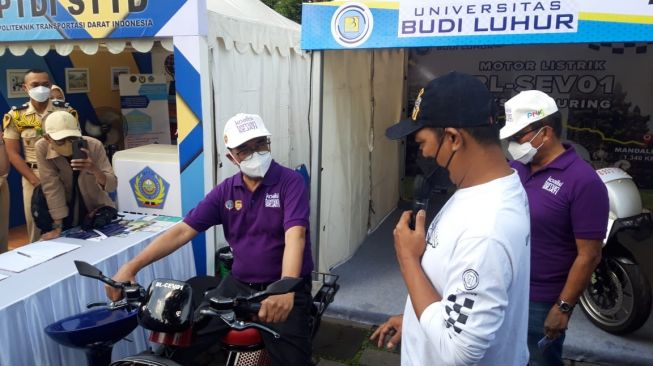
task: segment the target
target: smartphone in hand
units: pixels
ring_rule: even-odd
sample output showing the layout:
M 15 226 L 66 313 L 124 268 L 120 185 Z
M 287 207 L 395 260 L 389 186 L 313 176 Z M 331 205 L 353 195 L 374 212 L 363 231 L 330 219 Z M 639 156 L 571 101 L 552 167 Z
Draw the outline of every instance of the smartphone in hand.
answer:
M 538 348 L 542 351 L 546 350 L 555 340 L 546 336 L 545 336 L 543 338 L 538 341 Z
M 82 148 L 87 149 L 88 149 L 88 145 L 86 140 L 85 140 L 81 138 L 80 139 L 72 141 L 72 159 L 86 159 L 87 157 L 87 153 L 81 150 Z
M 409 223 L 409 227 L 411 230 L 415 230 L 416 216 L 420 209 L 421 210 L 427 210 L 428 208 L 428 198 L 424 199 L 425 198 L 419 198 L 414 201 L 413 204 L 412 210 Z

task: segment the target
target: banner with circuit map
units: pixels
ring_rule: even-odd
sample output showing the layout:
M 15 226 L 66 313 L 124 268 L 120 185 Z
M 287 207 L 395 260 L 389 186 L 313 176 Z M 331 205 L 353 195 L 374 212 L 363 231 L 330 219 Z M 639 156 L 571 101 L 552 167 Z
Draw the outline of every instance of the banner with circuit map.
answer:
M 578 151 L 597 168 L 616 166 L 625 170 L 632 176 L 639 187 L 653 189 L 653 104 L 650 99 L 653 93 L 653 45 L 633 43 L 601 44 L 456 47 L 419 48 L 410 50 L 408 78 L 408 98 L 410 111 L 418 90 L 432 78 L 452 70 L 456 70 L 476 75 L 484 81 L 498 101 L 503 115 L 503 103 L 521 90 L 538 89 L 555 98 L 562 113 L 565 125 L 562 137 L 575 143 Z

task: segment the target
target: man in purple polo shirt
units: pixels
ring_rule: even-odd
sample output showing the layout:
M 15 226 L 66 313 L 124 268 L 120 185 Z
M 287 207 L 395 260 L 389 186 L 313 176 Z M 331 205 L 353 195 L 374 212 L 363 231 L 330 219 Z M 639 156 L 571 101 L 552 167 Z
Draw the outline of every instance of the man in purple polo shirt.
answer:
M 562 129 L 561 116 L 554 100 L 543 92 L 533 90 L 522 92 L 505 103 L 506 123 L 500 132 L 501 139 L 509 139 L 508 151 L 514 160 L 510 164 L 518 173 L 529 198 L 532 241 L 528 341 L 530 356 L 530 365 L 564 365 L 561 357 L 565 334 L 572 311 L 581 294 L 588 285 L 591 275 L 601 258 L 602 241 L 606 234 L 609 206 L 606 188 L 592 167 L 580 158 L 571 145 L 561 143 L 560 137 Z
M 268 297 L 263 302 L 257 317 L 282 335 L 277 339 L 263 331 L 263 338 L 274 365 L 309 365 L 311 361 L 311 345 L 308 319 L 311 300 L 311 273 L 313 266 L 309 233 L 309 208 L 307 188 L 301 174 L 273 162 L 270 151 L 270 135 L 260 116 L 240 113 L 229 119 L 224 130 L 224 141 L 228 150 L 227 157 L 240 168 L 240 173 L 226 179 L 216 187 L 177 225 L 158 238 L 136 257 L 122 267 L 113 278 L 118 281 L 134 281 L 135 274 L 143 267 L 169 254 L 188 242 L 199 233 L 215 225 L 222 225 L 225 237 L 234 252 L 234 259 L 231 276 L 227 276 L 212 294 L 225 296 L 246 295 L 262 290 L 271 283 L 283 277 L 304 277 L 304 286 L 298 292 Z M 114 300 L 122 296 L 108 288 L 108 296 Z

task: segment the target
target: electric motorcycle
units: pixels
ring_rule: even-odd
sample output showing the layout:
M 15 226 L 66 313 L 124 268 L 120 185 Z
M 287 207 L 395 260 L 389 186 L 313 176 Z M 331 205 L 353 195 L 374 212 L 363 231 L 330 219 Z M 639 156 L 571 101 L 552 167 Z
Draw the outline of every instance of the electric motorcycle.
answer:
M 103 303 L 92 303 L 87 306 L 92 310 L 63 319 L 46 327 L 45 332 L 60 344 L 85 350 L 89 366 L 179 366 L 188 364 L 188 355 L 196 356 L 197 351 L 217 345 L 223 351 L 221 360 L 228 366 L 266 366 L 270 364 L 260 332 L 267 332 L 279 339 L 279 334 L 264 325 L 251 320 L 260 308 L 260 302 L 268 296 L 293 292 L 302 285 L 302 279 L 284 278 L 271 284 L 264 290 L 248 296 L 231 298 L 209 297 L 201 302 L 206 292 L 220 283 L 216 278 L 207 276 L 194 278 L 185 282 L 166 279 L 155 279 L 146 291 L 141 285 L 125 282 L 117 282 L 104 275 L 95 267 L 85 262 L 74 261 L 80 275 L 96 279 L 123 291 L 125 297 L 117 302 Z M 322 273 L 314 273 L 312 306 L 309 326 L 313 337 L 317 333 L 322 315 L 339 289 L 338 276 Z M 149 341 L 160 346 L 137 355 L 127 357 L 111 363 L 111 352 L 113 344 L 128 335 L 139 325 L 150 331 Z M 219 332 L 204 329 L 202 336 L 199 331 L 212 318 L 218 319 L 223 326 Z
M 640 194 L 631 176 L 619 168 L 611 167 L 596 170 L 607 188 L 610 208 L 607 234 L 603 244 L 601 261 L 593 273 L 590 283 L 581 296 L 579 301 L 582 309 L 593 324 L 609 333 L 618 334 L 627 334 L 640 328 L 647 320 L 651 311 L 651 286 L 633 255 L 623 244 L 627 241 L 638 243 L 650 238 L 653 231 L 653 222 L 650 211 L 643 209 Z

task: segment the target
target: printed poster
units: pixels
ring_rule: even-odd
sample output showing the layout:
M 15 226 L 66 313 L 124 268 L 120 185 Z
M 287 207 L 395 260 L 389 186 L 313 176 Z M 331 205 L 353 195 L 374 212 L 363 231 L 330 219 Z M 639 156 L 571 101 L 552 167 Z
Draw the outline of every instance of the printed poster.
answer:
M 119 78 L 120 94 L 122 113 L 126 120 L 125 139 L 125 148 L 131 148 L 149 144 L 171 144 L 168 98 L 168 83 L 165 75 L 143 74 L 121 74 Z
M 501 119 L 505 101 L 522 90 L 537 89 L 547 93 L 555 99 L 563 117 L 563 138 L 574 143 L 577 151 L 597 169 L 612 166 L 621 168 L 633 177 L 639 188 L 653 189 L 653 107 L 651 100 L 653 88 L 653 45 L 645 43 L 603 43 L 595 44 L 505 46 L 475 46 L 420 48 L 409 51 L 408 98 L 410 112 L 418 90 L 434 77 L 455 70 L 475 75 L 484 81 L 497 100 Z

